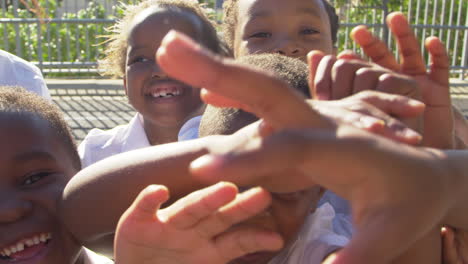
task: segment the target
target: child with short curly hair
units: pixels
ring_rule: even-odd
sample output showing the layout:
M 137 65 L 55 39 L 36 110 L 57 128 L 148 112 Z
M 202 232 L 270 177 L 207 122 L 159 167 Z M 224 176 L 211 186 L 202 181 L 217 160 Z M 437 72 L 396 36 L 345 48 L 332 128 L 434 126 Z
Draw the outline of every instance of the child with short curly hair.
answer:
M 61 199 L 64 188 L 68 182 L 81 168 L 80 161 L 71 132 L 59 109 L 47 100 L 20 87 L 0 86 L 0 144 L 2 148 L 0 158 L 0 263 L 76 264 L 109 264 L 113 262 L 83 247 L 65 226 L 59 216 L 59 210 L 57 202 Z
M 196 87 L 191 87 L 169 77 L 160 68 L 155 59 L 155 53 L 161 43 L 162 38 L 171 30 L 176 30 L 184 33 L 200 43 L 213 52 L 219 54 L 227 54 L 226 49 L 218 38 L 215 28 L 200 6 L 193 1 L 175 0 L 148 0 L 135 5 L 125 5 L 125 17 L 119 21 L 112 28 L 112 33 L 108 38 L 108 46 L 106 50 L 106 57 L 100 62 L 100 66 L 105 74 L 123 78 L 123 84 L 130 103 L 138 112 L 129 124 L 106 131 L 94 129 L 90 132 L 79 147 L 79 151 L 84 167 L 112 155 L 143 147 L 176 141 L 178 132 L 183 123 L 192 117 L 201 114 L 205 106 L 199 97 L 200 89 Z

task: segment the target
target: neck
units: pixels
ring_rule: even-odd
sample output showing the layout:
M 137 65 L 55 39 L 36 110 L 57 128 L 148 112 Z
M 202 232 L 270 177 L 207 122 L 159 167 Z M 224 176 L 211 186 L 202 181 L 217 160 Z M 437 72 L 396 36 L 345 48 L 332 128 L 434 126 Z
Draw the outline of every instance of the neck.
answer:
M 156 145 L 174 142 L 178 142 L 178 133 L 182 125 L 175 126 L 171 127 L 164 127 L 153 124 L 146 120 L 143 120 L 143 126 L 148 139 L 150 145 Z

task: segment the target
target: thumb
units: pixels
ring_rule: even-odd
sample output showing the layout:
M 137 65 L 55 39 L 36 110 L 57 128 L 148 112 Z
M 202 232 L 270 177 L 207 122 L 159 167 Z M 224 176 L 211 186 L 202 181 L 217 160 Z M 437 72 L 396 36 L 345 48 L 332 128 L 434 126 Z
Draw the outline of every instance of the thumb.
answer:
M 141 221 L 154 220 L 157 218 L 156 213 L 159 209 L 162 204 L 168 200 L 169 196 L 169 191 L 165 186 L 161 185 L 149 185 L 140 193 L 125 214 L 127 214 L 128 218 L 131 218 L 136 221 Z

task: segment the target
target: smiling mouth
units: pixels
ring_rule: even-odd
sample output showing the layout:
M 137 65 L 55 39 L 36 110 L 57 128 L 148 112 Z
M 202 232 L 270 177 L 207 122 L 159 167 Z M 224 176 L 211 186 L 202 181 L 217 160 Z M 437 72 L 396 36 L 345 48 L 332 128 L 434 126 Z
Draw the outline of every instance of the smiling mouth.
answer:
M 50 242 L 51 238 L 51 233 L 40 233 L 42 234 L 35 235 L 28 238 L 22 239 L 10 245 L 0 249 L 0 260 L 5 260 L 14 261 L 26 259 L 32 257 L 36 255 Z
M 173 88 L 175 89 L 165 90 L 167 89 L 157 91 L 149 94 L 154 98 L 169 98 L 173 97 L 178 96 L 182 93 L 181 89 L 179 89 L 176 87 Z
M 156 99 L 169 98 L 180 96 L 184 94 L 184 89 L 185 91 L 186 87 L 177 82 L 171 81 L 160 81 L 152 84 L 146 92 L 146 95 Z

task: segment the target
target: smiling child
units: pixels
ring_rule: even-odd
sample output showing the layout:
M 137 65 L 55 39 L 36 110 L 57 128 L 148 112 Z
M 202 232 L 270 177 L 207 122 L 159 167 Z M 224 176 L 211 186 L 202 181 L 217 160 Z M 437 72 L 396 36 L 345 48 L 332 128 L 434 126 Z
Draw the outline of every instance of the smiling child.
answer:
M 200 98 L 200 89 L 196 87 L 191 87 L 169 77 L 162 71 L 155 60 L 155 54 L 161 43 L 162 38 L 171 30 L 176 30 L 186 34 L 213 52 L 220 54 L 227 54 L 226 50 L 219 40 L 215 29 L 198 4 L 192 1 L 172 0 L 158 0 L 156 1 L 145 1 L 135 5 L 127 5 L 125 12 L 126 16 L 113 27 L 114 33 L 110 37 L 105 59 L 101 62 L 101 66 L 107 74 L 122 78 L 126 94 L 130 103 L 138 113 L 134 117 L 129 124 L 106 131 L 94 129 L 89 133 L 79 147 L 79 152 L 84 167 L 112 155 L 144 147 L 177 141 L 177 135 L 182 125 L 189 119 L 202 113 L 204 105 Z
M 80 162 L 71 133 L 59 110 L 44 99 L 21 88 L 0 87 L 0 144 L 2 148 L 0 155 L 0 264 L 10 263 L 61 264 L 86 264 L 111 263 L 111 261 L 101 257 L 82 247 L 60 221 L 57 212 L 57 202 L 61 199 L 63 190 L 68 181 L 80 170 Z

